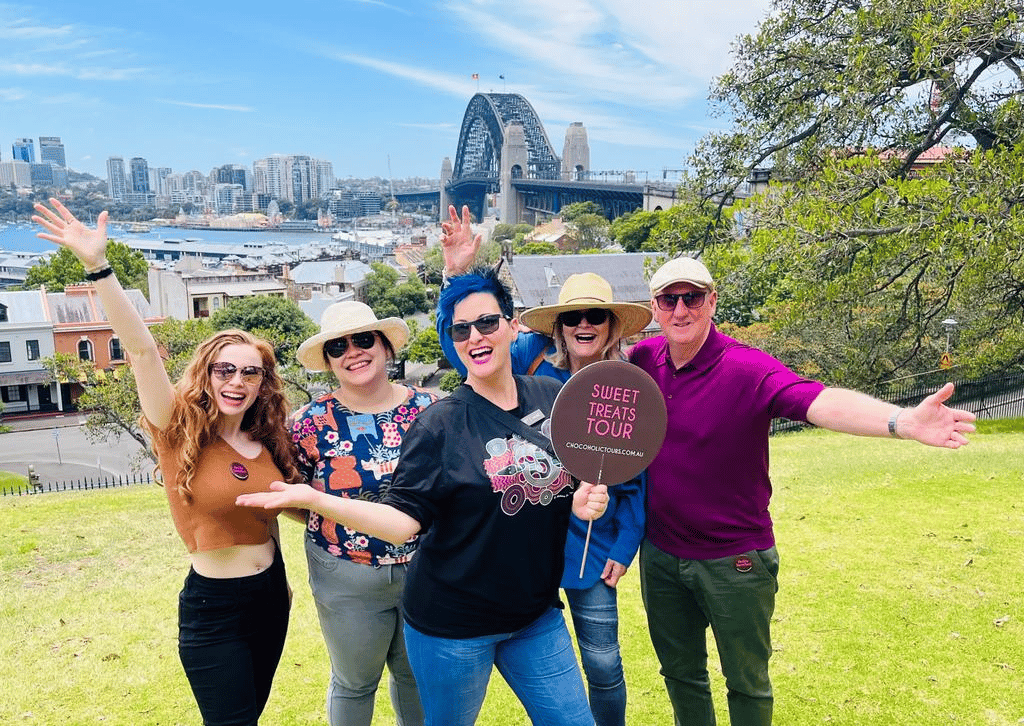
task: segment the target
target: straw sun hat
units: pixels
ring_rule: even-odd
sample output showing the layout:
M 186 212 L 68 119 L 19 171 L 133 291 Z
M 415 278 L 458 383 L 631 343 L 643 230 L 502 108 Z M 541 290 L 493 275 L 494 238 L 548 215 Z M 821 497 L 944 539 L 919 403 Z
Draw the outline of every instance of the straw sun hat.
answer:
M 397 352 L 408 340 L 409 330 L 405 322 L 399 318 L 391 317 L 379 320 L 371 308 L 364 303 L 353 301 L 345 301 L 330 305 L 322 314 L 320 324 L 321 332 L 304 341 L 297 350 L 296 357 L 308 371 L 324 371 L 329 370 L 324 358 L 323 347 L 327 341 L 356 333 L 370 331 L 380 331 L 389 341 L 393 350 Z
M 569 276 L 559 291 L 557 304 L 531 308 L 521 314 L 520 321 L 529 328 L 549 336 L 553 334 L 554 325 L 559 314 L 568 311 L 595 308 L 608 309 L 614 313 L 622 325 L 621 337 L 628 337 L 644 329 L 652 319 L 652 310 L 647 306 L 634 303 L 613 302 L 613 295 L 611 286 L 604 278 L 594 273 L 580 273 Z

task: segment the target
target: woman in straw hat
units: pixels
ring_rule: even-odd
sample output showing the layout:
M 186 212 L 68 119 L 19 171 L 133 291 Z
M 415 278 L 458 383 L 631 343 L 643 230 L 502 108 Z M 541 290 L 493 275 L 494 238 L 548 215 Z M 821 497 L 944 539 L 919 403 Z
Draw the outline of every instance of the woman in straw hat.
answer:
M 453 322 L 445 332 L 470 370 L 465 385 L 422 412 L 408 432 L 389 493 L 379 502 L 334 498 L 303 485 L 273 484 L 274 493 L 241 496 L 238 503 L 272 507 L 297 507 L 317 511 L 347 525 L 399 543 L 420 532 L 421 546 L 411 563 L 403 605 L 406 642 L 428 725 L 434 726 L 469 726 L 476 722 L 495 666 L 521 701 L 533 723 L 555 726 L 592 726 L 593 720 L 565 621 L 557 605 L 565 538 L 570 512 L 586 520 L 601 516 L 607 504 L 607 486 L 575 482 L 562 468 L 547 436 L 550 410 L 561 384 L 548 378 L 512 375 L 509 352 L 518 324 L 513 315 L 511 294 L 490 269 L 457 277 L 440 295 L 441 308 Z
M 621 726 L 625 723 L 626 687 L 619 644 L 616 586 L 637 553 L 644 534 L 644 488 L 640 478 L 609 489 L 610 501 L 606 515 L 593 523 L 586 564 L 581 578 L 579 573 L 589 524 L 574 517 L 570 521 L 562 583 L 572 616 L 588 687 L 591 707 L 597 726 Z M 621 347 L 621 340 L 642 331 L 653 318 L 650 306 L 614 301 L 611 285 L 598 274 L 587 272 L 570 275 L 560 289 L 556 304 L 535 307 L 522 313 L 519 321 L 533 332 L 520 332 L 512 346 L 512 364 L 514 373 L 550 376 L 563 382 L 586 365 L 600 360 L 625 360 Z M 468 208 L 464 206 L 461 220 L 454 206 L 449 207 L 450 220 L 443 223 L 442 245 L 446 275 L 457 275 L 473 263 L 482 237 L 472 234 Z M 449 360 L 458 367 L 457 358 L 445 347 Z M 438 314 L 437 323 L 439 329 L 448 323 Z
M 379 319 L 366 304 L 351 301 L 332 304 L 322 315 L 319 333 L 301 343 L 296 358 L 310 371 L 332 371 L 339 386 L 296 412 L 290 422 L 301 471 L 314 489 L 332 496 L 375 501 L 387 493 L 406 431 L 422 410 L 437 399 L 432 393 L 388 381 L 387 366 L 409 337 L 408 327 L 400 318 Z M 408 565 L 418 544 L 416 536 L 397 544 L 352 529 L 311 510 L 308 514 L 305 543 L 311 588 L 331 662 L 331 676 L 327 692 L 327 713 L 330 726 L 370 726 L 376 691 L 385 663 L 389 669 L 391 697 L 398 725 L 423 724 L 423 712 L 405 649 L 400 602 Z
M 256 512 L 234 505 L 237 494 L 267 490 L 273 480 L 300 480 L 285 426 L 288 410 L 271 345 L 241 330 L 222 330 L 199 344 L 176 386 L 171 384 L 156 341 L 107 262 L 106 210 L 98 215 L 96 228 L 87 228 L 58 201 L 51 198 L 52 208 L 36 203 L 34 220 L 48 231 L 37 236 L 68 248 L 80 260 L 112 327 L 128 354 L 142 411 L 142 420 L 157 456 L 172 519 L 188 551 L 191 566 L 178 599 L 178 653 L 205 725 L 256 724 L 267 702 L 286 637 L 291 595 L 279 544 L 277 511 Z

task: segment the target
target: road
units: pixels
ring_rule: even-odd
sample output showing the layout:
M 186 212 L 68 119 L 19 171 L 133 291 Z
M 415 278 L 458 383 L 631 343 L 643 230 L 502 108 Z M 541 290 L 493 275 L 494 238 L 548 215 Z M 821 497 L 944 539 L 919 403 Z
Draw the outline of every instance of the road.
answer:
M 141 446 L 125 437 L 116 442 L 110 441 L 100 444 L 89 443 L 80 427 L 81 416 L 76 414 L 16 420 L 7 419 L 3 422 L 15 430 L 0 435 L 0 470 L 16 473 L 27 476 L 29 464 L 33 465 L 42 484 L 102 477 L 109 478 L 151 473 L 153 467 L 147 464 L 141 472 L 132 471 L 131 464 L 134 454 L 141 450 Z

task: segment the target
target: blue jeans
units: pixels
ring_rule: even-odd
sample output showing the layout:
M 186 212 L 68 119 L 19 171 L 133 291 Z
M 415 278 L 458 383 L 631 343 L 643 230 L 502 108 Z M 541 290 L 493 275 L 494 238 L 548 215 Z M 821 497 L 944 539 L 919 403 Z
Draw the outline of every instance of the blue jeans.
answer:
M 776 548 L 750 551 L 736 556 L 707 560 L 685 560 L 664 552 L 645 540 L 640 551 L 642 595 L 647 615 L 650 637 L 659 661 L 677 724 L 683 726 L 712 726 L 716 723 L 707 664 L 706 630 L 710 626 L 713 630 L 727 690 L 731 726 L 771 726 L 773 713 L 773 693 L 768 671 L 768 663 L 772 653 L 770 627 L 778 585 L 779 558 Z
M 473 726 L 480 711 L 494 665 L 524 706 L 533 724 L 544 726 L 594 726 L 569 633 L 560 610 L 553 608 L 518 632 L 484 636 L 466 639 L 451 639 L 427 636 L 405 623 L 405 635 L 409 658 L 417 682 L 428 726 Z
M 618 637 L 617 591 L 599 579 L 593 586 L 587 589 L 563 589 L 570 608 L 584 673 L 587 677 L 590 705 L 597 726 L 624 726 L 627 695 Z
M 331 665 L 331 676 L 327 691 L 327 721 L 330 726 L 370 726 L 373 716 L 376 692 L 386 663 L 390 676 L 390 695 L 397 726 L 420 726 L 424 721 L 413 673 L 408 662 L 403 634 L 403 621 L 400 604 L 407 568 L 407 564 L 387 565 L 377 568 L 332 556 L 307 537 L 305 541 L 310 583 Z
M 284 645 L 289 620 L 290 602 L 284 563 L 278 547 L 272 566 L 259 573 L 239 578 L 207 578 L 190 569 L 179 597 L 179 656 L 206 726 L 255 726 L 268 699 L 272 682 Z

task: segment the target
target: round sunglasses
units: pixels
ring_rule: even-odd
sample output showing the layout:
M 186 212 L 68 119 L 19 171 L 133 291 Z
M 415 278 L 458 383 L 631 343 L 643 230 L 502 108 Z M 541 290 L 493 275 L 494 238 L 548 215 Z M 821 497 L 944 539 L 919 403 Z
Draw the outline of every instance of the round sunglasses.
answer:
M 376 341 L 376 335 L 373 331 L 355 333 L 350 336 L 345 336 L 329 340 L 325 343 L 323 348 L 325 353 L 332 358 L 340 358 L 345 354 L 349 346 L 349 338 L 354 346 L 364 350 L 368 350 L 372 348 Z
M 608 318 L 609 310 L 601 308 L 591 308 L 583 310 L 574 310 L 563 312 L 558 316 L 558 320 L 563 326 L 572 327 L 578 327 L 584 318 L 591 326 L 597 326 L 605 323 Z
M 228 362 L 216 362 L 209 365 L 209 372 L 221 381 L 228 381 L 232 379 L 237 372 L 240 372 L 242 381 L 247 384 L 255 384 L 260 382 L 265 373 L 265 368 L 258 366 L 249 366 L 239 367 L 232 363 Z

